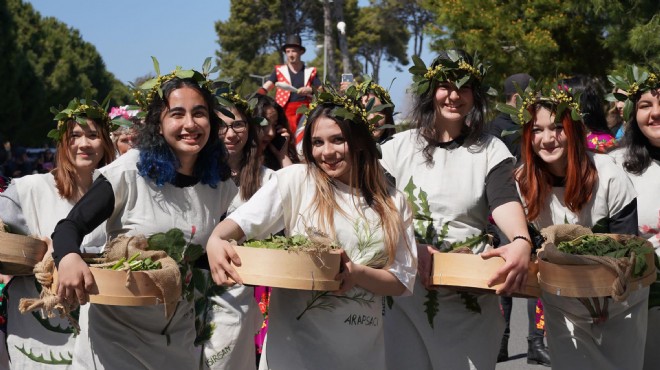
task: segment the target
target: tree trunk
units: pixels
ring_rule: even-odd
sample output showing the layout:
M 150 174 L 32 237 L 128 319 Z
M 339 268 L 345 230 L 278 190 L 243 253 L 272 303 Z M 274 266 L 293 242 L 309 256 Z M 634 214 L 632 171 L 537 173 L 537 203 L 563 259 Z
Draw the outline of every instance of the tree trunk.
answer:
M 335 66 L 334 53 L 334 49 L 332 19 L 332 15 L 331 6 L 329 0 L 324 0 L 323 4 L 324 14 L 324 50 L 325 60 L 324 65 L 325 69 L 324 74 L 328 83 L 335 84 L 337 75 Z
M 343 72 L 341 73 L 347 74 L 352 73 L 350 58 L 348 51 L 347 40 L 346 33 L 338 32 L 339 44 L 341 52 L 342 64 Z M 343 8 L 343 0 L 335 0 L 335 13 L 337 22 L 344 21 Z M 346 30 L 346 32 L 350 32 L 350 30 Z

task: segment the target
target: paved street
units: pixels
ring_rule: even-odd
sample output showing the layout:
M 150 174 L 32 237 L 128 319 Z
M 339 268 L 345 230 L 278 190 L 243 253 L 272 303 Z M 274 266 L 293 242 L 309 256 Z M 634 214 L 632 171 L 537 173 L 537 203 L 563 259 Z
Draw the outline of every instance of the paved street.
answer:
M 526 369 L 536 370 L 551 369 L 540 365 L 533 365 L 527 364 L 526 353 L 527 355 L 527 343 L 526 339 L 527 335 L 528 327 L 526 308 L 526 303 L 524 299 L 514 298 L 511 320 L 511 334 L 509 342 L 509 361 L 498 363 L 496 367 L 497 370 L 521 370 Z

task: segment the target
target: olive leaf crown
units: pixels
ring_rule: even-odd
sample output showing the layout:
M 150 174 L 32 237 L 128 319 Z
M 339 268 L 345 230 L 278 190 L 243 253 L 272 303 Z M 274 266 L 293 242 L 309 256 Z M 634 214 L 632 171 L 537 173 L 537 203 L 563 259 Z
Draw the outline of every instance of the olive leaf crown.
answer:
M 372 94 L 376 96 L 380 100 L 382 104 L 389 104 L 395 106 L 388 91 L 383 87 L 372 80 L 371 76 L 365 76 L 364 81 L 359 83 L 355 85 L 355 87 L 361 96 Z
M 625 121 L 629 122 L 632 116 L 634 104 L 640 98 L 642 94 L 648 91 L 660 88 L 660 72 L 649 68 L 641 68 L 635 65 L 625 67 L 624 75 L 608 75 L 608 79 L 616 89 L 621 89 L 623 93 L 617 92 L 611 93 L 606 96 L 606 100 L 613 102 L 618 101 L 624 102 L 623 114 Z
M 69 102 L 66 108 L 58 107 L 51 107 L 50 110 L 54 115 L 54 120 L 57 121 L 57 126 L 48 132 L 47 137 L 51 138 L 56 141 L 60 141 L 67 130 L 66 122 L 73 120 L 82 126 L 87 125 L 87 119 L 91 119 L 102 125 L 107 126 L 110 132 L 114 131 L 120 127 L 131 127 L 134 123 L 120 116 L 111 119 L 107 111 L 110 99 L 110 93 L 100 105 L 90 97 L 80 99 L 74 98 Z
M 333 117 L 348 120 L 357 124 L 364 124 L 371 132 L 376 128 L 376 124 L 382 117 L 376 115 L 369 119 L 370 114 L 377 113 L 389 107 L 393 107 L 393 104 L 382 104 L 374 107 L 375 98 L 369 99 L 367 105 L 363 107 L 362 100 L 363 93 L 353 84 L 343 94 L 330 85 L 324 84 L 322 89 L 317 90 L 313 97 L 312 101 L 308 107 L 304 106 L 299 107 L 296 113 L 301 113 L 305 115 L 305 125 L 311 113 L 320 105 L 329 104 L 335 105 L 329 114 Z
M 566 109 L 570 109 L 571 118 L 575 121 L 582 121 L 582 116 L 579 105 L 580 93 L 573 93 L 571 88 L 562 83 L 556 83 L 549 85 L 545 84 L 541 81 L 536 81 L 532 80 L 524 91 L 521 91 L 518 85 L 514 83 L 518 93 L 516 97 L 516 106 L 500 103 L 496 104 L 496 109 L 501 112 L 509 115 L 515 123 L 522 126 L 533 119 L 528 108 L 538 103 L 548 103 L 553 106 L 555 115 L 555 123 L 559 122 Z
M 478 54 L 474 53 L 471 64 L 468 59 L 463 57 L 455 50 L 447 50 L 447 58 L 438 58 L 432 63 L 431 67 L 427 67 L 423 61 L 417 56 L 413 54 L 412 58 L 414 65 L 408 70 L 413 76 L 413 83 L 410 90 L 418 95 L 424 95 L 430 88 L 433 81 L 442 82 L 447 81 L 451 82 L 459 89 L 463 86 L 469 83 L 476 87 L 480 87 L 486 93 L 490 95 L 495 95 L 497 91 L 482 83 L 487 72 L 487 68 L 479 59 Z
M 197 82 L 200 87 L 212 92 L 211 88 L 212 82 L 208 77 L 211 73 L 215 73 L 219 70 L 218 66 L 211 68 L 211 57 L 206 58 L 203 64 L 202 73 L 193 69 L 183 70 L 180 66 L 176 66 L 175 70 L 168 74 L 161 75 L 159 63 L 155 56 L 151 56 L 157 76 L 151 79 L 146 81 L 139 86 L 132 85 L 132 90 L 133 96 L 136 102 L 140 107 L 142 111 L 136 116 L 139 118 L 144 118 L 149 105 L 153 100 L 157 93 L 163 99 L 162 85 L 173 78 L 181 78 L 179 79 L 191 78 Z
M 263 117 L 253 115 L 258 101 L 256 93 L 251 94 L 244 98 L 240 96 L 240 95 L 234 87 L 234 82 L 230 80 L 214 80 L 215 91 L 214 92 L 216 99 L 221 106 L 217 109 L 224 115 L 233 118 L 235 118 L 234 114 L 227 108 L 234 107 L 246 113 L 248 117 L 248 122 L 257 126 L 264 126 L 268 125 L 268 121 Z

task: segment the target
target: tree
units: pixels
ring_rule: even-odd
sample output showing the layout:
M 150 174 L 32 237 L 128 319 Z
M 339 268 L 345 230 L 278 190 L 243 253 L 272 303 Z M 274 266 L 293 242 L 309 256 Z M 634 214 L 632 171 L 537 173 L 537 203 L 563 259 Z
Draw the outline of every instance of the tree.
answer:
M 231 0 L 230 18 L 224 22 L 220 21 L 216 22 L 215 27 L 218 38 L 219 50 L 216 54 L 221 76 L 243 81 L 243 87 L 242 92 L 247 93 L 256 90 L 259 84 L 256 80 L 251 80 L 249 74 L 262 75 L 272 73 L 274 64 L 282 64 L 284 60 L 280 48 L 288 35 L 299 34 L 304 41 L 314 36 L 313 25 L 315 21 L 322 18 L 321 2 L 315 1 L 293 0 Z
M 117 80 L 106 69 L 103 61 L 94 46 L 84 41 L 77 30 L 70 28 L 53 18 L 43 18 L 29 4 L 25 4 L 20 0 L 7 0 L 0 8 L 0 13 L 2 36 L 0 43 L 3 47 L 3 59 L 11 64 L 0 67 L 0 73 L 6 73 L 0 92 L 0 110 L 6 113 L 0 119 L 0 134 L 22 144 L 39 145 L 47 141 L 46 135 L 53 125 L 51 106 L 65 105 L 74 97 L 83 97 L 87 90 L 100 101 L 112 91 L 117 104 L 127 102 L 130 98 L 127 87 Z
M 386 0 L 387 4 L 394 9 L 400 20 L 406 23 L 413 40 L 413 54 L 417 56 L 421 55 L 423 48 L 425 30 L 426 26 L 433 21 L 433 13 L 426 7 L 430 6 L 426 0 Z
M 364 74 L 371 74 L 375 82 L 379 82 L 379 72 L 380 64 L 383 59 L 391 63 L 408 64 L 407 47 L 410 36 L 405 24 L 399 21 L 393 7 L 385 3 L 374 2 L 369 6 L 359 8 L 358 19 L 355 30 L 348 38 L 351 49 L 354 54 L 364 59 Z M 402 70 L 397 66 L 398 71 Z
M 492 0 L 435 0 L 424 5 L 435 14 L 435 26 L 428 31 L 436 38 L 432 46 L 436 50 L 452 47 L 461 47 L 471 52 L 478 51 L 491 65 L 490 82 L 499 87 L 503 78 L 512 73 L 525 71 L 538 78 L 555 78 L 563 74 L 584 74 L 604 78 L 606 74 L 619 65 L 650 62 L 648 56 L 658 55 L 658 49 L 647 48 L 635 49 L 634 46 L 657 45 L 658 39 L 636 43 L 635 35 L 639 36 L 647 27 L 655 27 L 653 17 L 660 9 L 660 4 L 655 0 L 608 1 L 604 0 L 567 0 L 563 1 L 549 0 L 515 0 L 507 2 Z

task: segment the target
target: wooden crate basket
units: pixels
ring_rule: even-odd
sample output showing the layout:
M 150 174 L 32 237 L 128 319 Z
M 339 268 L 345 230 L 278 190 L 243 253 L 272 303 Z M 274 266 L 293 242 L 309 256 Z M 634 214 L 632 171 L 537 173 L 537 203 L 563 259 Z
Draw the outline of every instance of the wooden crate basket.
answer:
M 505 263 L 504 259 L 500 257 L 493 257 L 489 259 L 483 259 L 480 255 L 457 253 L 435 253 L 433 258 L 432 281 L 433 285 L 437 285 L 453 289 L 465 291 L 470 291 L 478 293 L 494 293 L 504 283 L 504 279 L 497 281 L 495 285 L 490 287 L 486 284 L 489 280 Z M 537 278 L 538 265 L 530 261 L 527 283 L 523 289 L 512 294 L 512 296 L 519 297 L 540 297 L 540 289 Z
M 33 269 L 36 264 L 42 260 L 47 251 L 47 246 L 44 241 L 32 237 L 8 233 L 4 232 L 0 232 L 0 274 L 16 276 L 27 275 L 33 275 Z
M 605 297 L 611 295 L 612 285 L 617 276 L 612 270 L 603 265 L 561 265 L 552 263 L 547 261 L 539 260 L 539 284 L 542 290 L 554 295 L 560 296 L 581 298 L 598 297 Z M 656 271 L 654 263 L 653 254 L 651 253 L 646 255 L 647 268 L 642 277 L 630 281 L 632 291 L 648 286 L 656 280 Z
M 339 272 L 340 262 L 340 254 L 336 252 L 298 252 L 274 249 L 257 248 L 238 246 L 234 246 L 241 260 L 241 266 L 234 266 L 245 284 L 252 285 L 259 285 L 290 289 L 331 291 L 339 289 L 340 282 L 334 279 Z
M 119 271 L 90 267 L 93 276 L 98 290 L 98 294 L 89 294 L 90 303 L 106 305 L 129 306 L 145 306 L 163 303 L 162 294 L 158 288 L 144 271 L 131 271 L 132 279 L 127 287 L 126 280 L 127 271 Z M 57 274 L 55 272 L 53 288 L 57 291 Z

